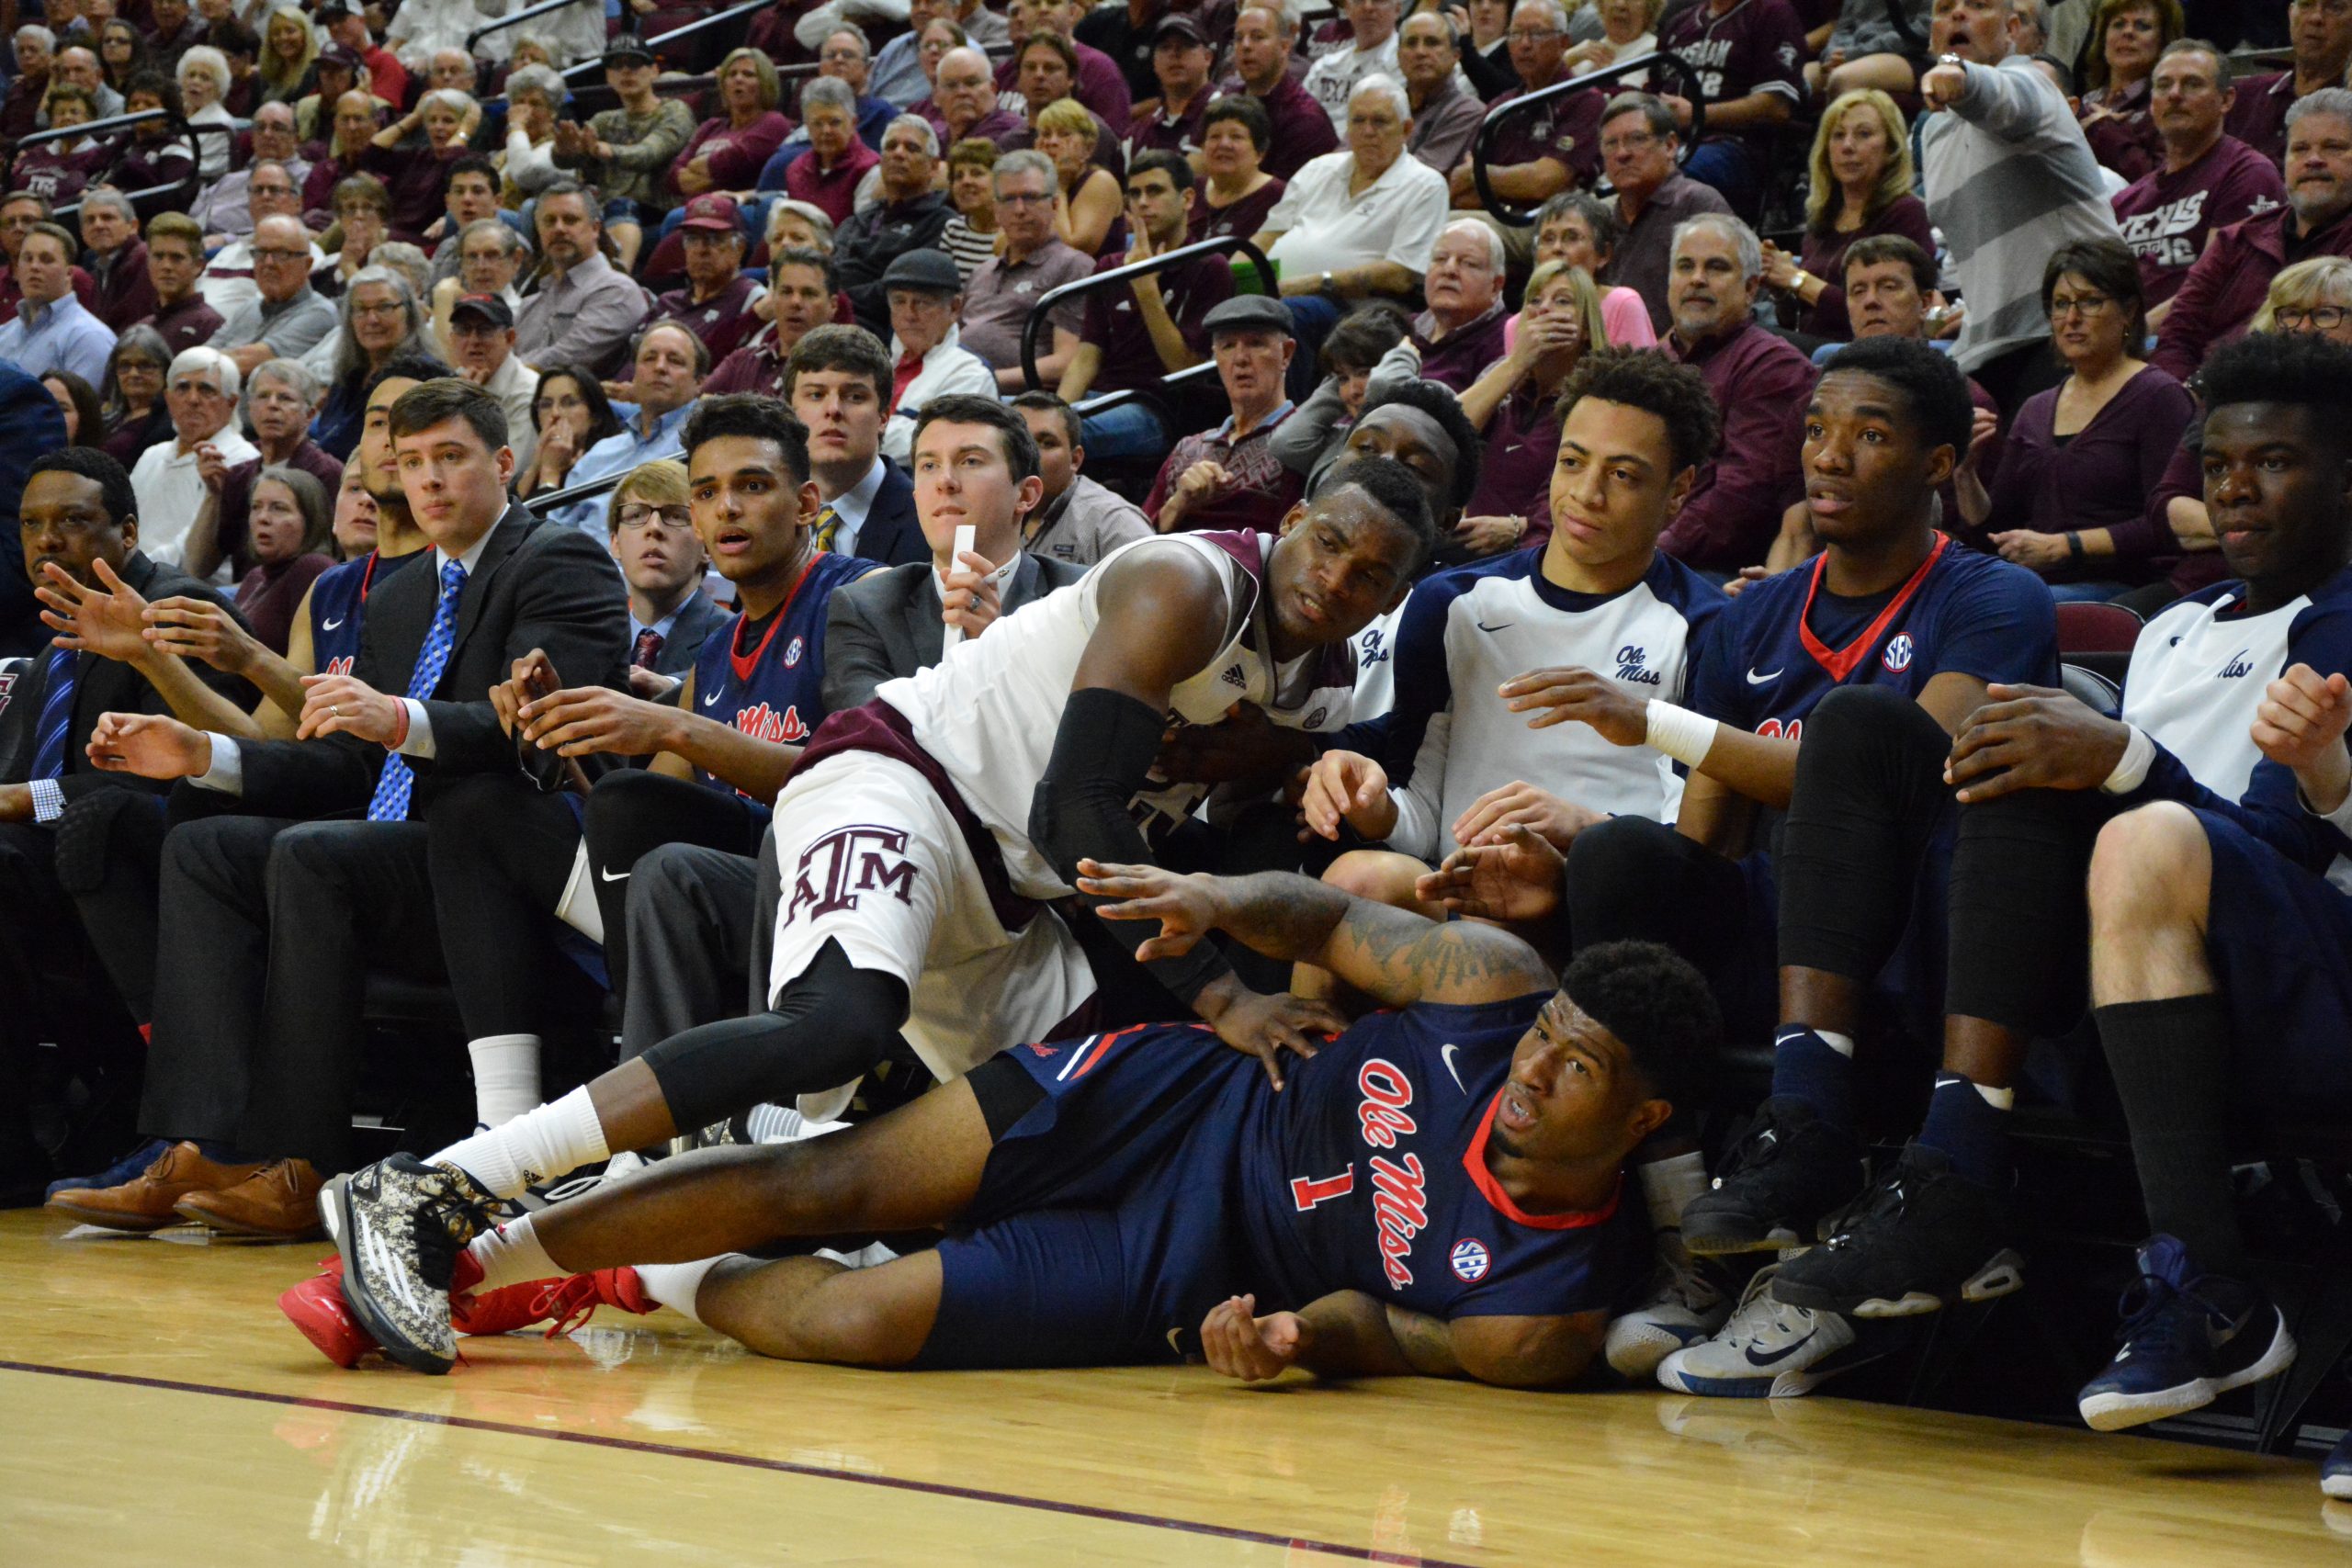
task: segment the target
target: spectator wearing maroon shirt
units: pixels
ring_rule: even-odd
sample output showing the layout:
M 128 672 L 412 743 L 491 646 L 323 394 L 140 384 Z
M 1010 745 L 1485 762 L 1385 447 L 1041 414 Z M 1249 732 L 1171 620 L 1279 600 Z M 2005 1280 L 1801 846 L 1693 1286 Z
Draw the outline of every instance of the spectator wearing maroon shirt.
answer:
M 1028 42 L 1041 36 L 1055 36 L 1069 46 L 1073 61 L 1071 84 L 1061 96 L 1074 96 L 1107 125 L 1123 128 L 1132 120 L 1132 99 L 1125 78 L 1116 62 L 1091 46 L 1076 41 L 1072 34 L 1076 21 L 1088 8 L 1087 0 L 1031 0 L 1030 31 L 1014 55 L 997 68 L 996 80 L 1000 90 L 1018 90 L 1032 99 L 1031 109 L 1037 107 L 1027 83 L 1021 79 Z
M 83 263 L 97 284 L 98 302 L 93 310 L 116 334 L 153 314 L 156 303 L 147 262 L 147 247 L 141 240 L 139 220 L 130 202 L 117 190 L 100 190 L 88 193 L 81 203 L 80 226 L 85 245 Z
M 761 171 L 792 129 L 791 122 L 775 108 L 781 90 L 775 68 L 764 54 L 741 47 L 725 57 L 718 73 L 718 96 L 724 111 L 700 124 L 672 166 L 668 184 L 684 198 L 712 191 L 742 191 L 753 189 Z
M 1787 0 L 1698 0 L 1658 26 L 1659 49 L 1676 53 L 1699 73 L 1699 99 L 1705 105 L 1705 135 L 1686 166 L 1690 178 L 1719 190 L 1736 209 L 1756 201 L 1769 164 L 1769 132 L 1789 122 L 1804 96 L 1802 65 L 1807 52 L 1804 27 Z M 1687 131 L 1692 118 L 1690 100 L 1668 96 L 1679 128 Z
M 1159 96 L 1132 123 L 1126 142 L 1129 157 L 1155 149 L 1189 155 L 1198 152 L 1203 116 L 1211 96 L 1209 76 L 1216 52 L 1200 21 L 1188 14 L 1162 16 L 1152 30 L 1151 61 Z
M 1454 221 L 1442 231 L 1432 250 L 1423 279 L 1423 293 L 1428 308 L 1412 320 L 1411 336 L 1420 358 L 1420 375 L 1460 394 L 1503 355 L 1506 310 L 1501 292 L 1507 261 L 1500 236 L 1483 221 L 1468 219 Z
M 969 138 L 983 138 L 1004 147 L 1012 137 L 1027 129 L 1022 118 L 999 107 L 992 69 L 985 53 L 976 47 L 953 49 L 942 56 L 931 96 L 911 109 L 931 123 L 944 147 Z
M 1729 206 L 1714 188 L 1680 174 L 1677 162 L 1680 142 L 1673 112 L 1663 98 L 1645 93 L 1630 93 L 1610 99 L 1600 131 L 1605 170 L 1615 190 L 1622 236 L 1606 266 L 1606 282 L 1635 290 L 1647 306 L 1655 331 L 1663 335 L 1671 324 L 1668 286 L 1674 237 L 1681 222 L 1702 213 L 1729 213 Z
M 729 392 L 754 392 L 781 398 L 786 396 L 786 365 L 792 349 L 808 332 L 833 321 L 836 283 L 830 257 L 820 250 L 797 246 L 771 252 L 770 278 L 764 302 L 770 318 L 758 333 L 718 364 L 702 386 L 705 396 Z
M 2183 35 L 2185 28 L 2178 0 L 2102 0 L 2094 18 L 2078 116 L 2096 160 L 2128 182 L 2136 181 L 2162 163 L 2163 144 L 2152 115 L 2152 73 L 2162 51 Z
M 185 211 L 193 200 L 197 164 L 185 139 L 175 137 L 168 122 L 159 121 L 139 124 L 120 144 L 113 163 L 96 181 L 133 195 L 134 206 L 142 220 L 165 210 Z M 181 104 L 176 84 L 164 77 L 144 76 L 134 79 L 126 96 L 125 113 L 163 108 L 178 115 Z
M 1329 115 L 1287 71 L 1295 33 L 1285 28 L 1281 12 L 1272 5 L 1250 4 L 1238 14 L 1233 35 L 1232 63 L 1236 74 L 1219 85 L 1220 97 L 1246 94 L 1260 103 L 1272 128 L 1261 158 L 1263 171 L 1285 182 L 1313 158 L 1339 150 L 1340 140 Z
M 145 264 L 153 297 L 153 310 L 141 323 L 161 333 L 173 355 L 208 342 L 223 325 L 223 317 L 208 304 L 195 287 L 204 266 L 200 227 L 186 215 L 164 213 L 149 222 L 145 247 Z
M 1510 352 L 1461 393 L 1462 410 L 1482 434 L 1483 458 L 1478 481 L 1454 533 L 1469 556 L 1481 557 L 1545 542 L 1550 538 L 1549 480 L 1557 460 L 1563 411 L 1556 404 L 1556 393 L 1588 352 L 1606 343 L 1599 293 L 1583 271 L 1556 261 L 1541 264 L 1530 276 L 1516 341 Z
M 1489 106 L 1476 96 L 1460 74 L 1460 34 L 1451 17 L 1433 12 L 1418 12 L 1407 17 L 1398 29 L 1398 73 L 1412 109 L 1413 123 L 1406 151 L 1441 175 L 1451 175 L 1467 157 Z
M 1669 288 L 1672 332 L 1662 346 L 1672 356 L 1698 367 L 1724 417 L 1722 443 L 1713 459 L 1702 466 L 1682 508 L 1659 539 L 1659 547 L 1700 570 L 1729 574 L 1766 559 L 1786 508 L 1799 495 L 1803 415 L 1815 378 L 1813 366 L 1795 347 L 1756 324 L 1751 311 L 1761 283 L 1761 245 L 1748 226 L 1725 214 L 1702 214 L 1684 221 L 1674 236 Z
M 763 191 L 782 190 L 793 199 L 806 201 L 824 211 L 838 225 L 854 212 L 855 191 L 867 172 L 878 165 L 880 155 L 857 137 L 854 121 L 855 97 L 847 84 L 830 78 L 819 78 L 803 89 L 799 106 L 809 139 L 804 147 L 781 146 L 760 172 L 757 188 Z
M 746 244 L 740 211 L 732 197 L 707 195 L 688 201 L 681 225 L 687 284 L 682 288 L 659 296 L 649 321 L 667 319 L 683 324 L 704 343 L 715 366 L 735 351 L 761 322 L 748 309 L 760 286 L 741 269 Z
M 1765 282 L 1799 302 L 1796 331 L 1811 337 L 1844 342 L 1853 336 L 1842 287 L 1845 255 L 1855 242 L 1883 234 L 1898 234 L 1932 254 L 1936 244 L 1924 203 L 1913 193 L 1916 178 L 1907 130 L 1893 99 L 1874 88 L 1842 94 L 1824 114 L 1813 143 L 1804 238 L 1795 258 L 1769 243 L 1765 247 Z
M 2288 10 L 2292 52 L 2292 67 L 2284 72 L 2250 77 L 2237 82 L 2226 128 L 2228 134 L 2245 141 L 2275 164 L 2283 161 L 2286 149 L 2286 115 L 2295 103 L 2309 94 L 2343 85 L 2352 63 L 2352 0 L 2291 0 Z
M 1304 480 L 1273 453 L 1268 437 L 1292 409 L 1284 391 L 1286 371 L 1296 344 L 1288 308 L 1279 299 L 1263 294 L 1229 298 L 1208 313 L 1204 323 L 1232 412 L 1218 427 L 1180 439 L 1160 468 L 1143 508 L 1158 531 L 1230 530 L 1272 532 L 1304 492 Z
M 448 183 L 453 164 L 471 152 L 466 139 L 481 113 L 470 96 L 459 90 L 445 88 L 428 91 L 411 113 L 376 133 L 359 159 L 359 168 L 382 179 L 391 202 L 389 225 L 392 238 L 420 244 L 426 231 L 446 215 Z M 422 127 L 424 145 L 401 145 Z
M 1587 90 L 1548 103 L 1535 112 L 1509 120 L 1497 133 L 1490 148 L 1489 184 L 1498 196 L 1524 205 L 1536 207 L 1572 185 L 1588 184 L 1601 164 L 1597 132 L 1608 99 L 1598 90 Z M 1501 95 L 1498 106 L 1566 80 L 1566 24 L 1562 0 L 1521 0 L 1513 13 L 1508 36 L 1511 61 L 1524 86 Z M 1448 172 L 1451 206 L 1473 209 L 1484 206 L 1467 160 Z M 1504 226 L 1500 231 L 1508 243 L 1523 257 L 1532 246 L 1532 230 L 1523 226 Z
M 114 160 L 115 147 L 109 139 L 85 137 L 49 141 L 22 151 L 16 163 L 15 188 L 31 192 L 57 205 L 73 200 Z M 59 82 L 51 86 L 44 101 L 51 130 L 86 124 L 97 117 L 94 99 L 87 90 L 72 83 Z
M 2214 231 L 2285 206 L 2286 189 L 2278 170 L 2254 150 L 2222 132 L 2230 96 L 2227 63 L 2211 44 L 2184 39 L 2167 47 L 2152 78 L 2152 114 L 2163 141 L 2162 163 L 2112 198 L 2123 239 L 2137 255 L 2153 324 L 2161 328 L 2165 308 Z
M 2318 254 L 2352 255 L 2352 91 L 2334 87 L 2302 96 L 2288 113 L 2287 209 L 2245 220 L 2218 232 L 2191 267 L 2174 296 L 2150 362 L 2179 380 L 2192 376 L 2211 349 L 2241 335 L 2262 302 L 2271 279 L 2287 265 Z
M 2195 407 L 2180 382 L 2137 356 L 2146 333 L 2137 260 L 2120 241 L 2084 241 L 2064 244 L 2049 260 L 2041 290 L 2055 349 L 2071 371 L 2064 383 L 2028 399 L 2009 426 L 1998 468 L 1988 484 L 1973 470 L 1957 479 L 1962 538 L 2044 576 L 2061 600 L 2107 600 L 2159 574 L 2173 551 L 2169 532 L 2150 525 L 2147 509 Z
M 1065 404 L 1101 393 L 1149 389 L 1205 358 L 1207 313 L 1232 296 L 1231 268 L 1224 257 L 1209 256 L 1131 279 L 1122 288 L 1098 289 L 1086 297 L 1082 332 L 1060 379 L 1058 391 Z M 1097 272 L 1149 259 L 1185 243 L 1197 191 L 1190 162 L 1171 152 L 1155 151 L 1140 154 L 1128 173 L 1125 190 L 1131 221 L 1127 253 L 1102 258 Z M 1132 399 L 1084 419 L 1082 441 L 1086 449 L 1105 459 L 1141 457 L 1162 449 L 1172 435 L 1153 402 Z
M 0 103 L 0 135 L 13 141 L 31 133 L 39 125 L 45 94 L 50 85 L 51 68 L 56 43 L 55 35 L 46 27 L 29 23 L 17 28 L 13 40 L 17 74 Z
M 1255 237 L 1284 191 L 1286 183 L 1262 168 L 1273 132 L 1261 101 L 1245 93 L 1212 100 L 1203 117 L 1200 181 L 1190 212 L 1187 238 L 1193 242 L 1230 234 Z
M 144 31 L 150 56 L 164 70 L 175 70 L 181 56 L 190 48 L 208 41 L 206 24 L 193 16 L 188 0 L 153 0 L 150 7 L 151 25 Z

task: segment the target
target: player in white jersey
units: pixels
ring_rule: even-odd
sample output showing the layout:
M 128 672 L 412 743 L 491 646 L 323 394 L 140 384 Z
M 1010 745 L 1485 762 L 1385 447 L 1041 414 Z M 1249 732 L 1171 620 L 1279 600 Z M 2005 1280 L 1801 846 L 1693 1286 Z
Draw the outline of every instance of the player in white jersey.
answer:
M 768 1011 L 675 1035 L 573 1093 L 421 1161 L 401 1155 L 336 1182 L 321 1201 L 346 1260 L 341 1288 L 354 1315 L 394 1359 L 423 1371 L 446 1371 L 456 1355 L 447 1297 L 456 1248 L 470 1238 L 487 1202 L 624 1149 L 645 1147 L 763 1102 L 818 1095 L 803 1111 L 833 1111 L 900 1035 L 941 1078 L 960 1075 L 1009 1039 L 1046 1038 L 1079 1024 L 1091 977 L 1072 937 L 1040 900 L 1073 895 L 1077 861 L 1139 862 L 1151 856 L 1138 819 L 1174 806 L 1149 781 L 1170 720 L 1210 722 L 1244 698 L 1300 729 L 1336 725 L 1346 716 L 1345 639 L 1399 597 L 1435 542 L 1423 487 L 1401 464 L 1370 458 L 1290 514 L 1281 538 L 1216 536 L 1145 540 L 1102 561 L 1077 589 L 1032 606 L 915 679 L 888 682 L 871 704 L 828 717 L 777 798 L 774 826 L 782 881 Z M 918 425 L 913 469 L 918 507 L 929 524 L 1024 511 L 1038 502 L 1037 455 L 1024 423 L 989 399 L 936 399 Z M 1313 1039 L 1345 1022 L 1325 1004 L 1250 991 L 1217 953 L 1197 950 L 1145 967 L 1232 1045 L 1260 1057 L 1278 1086 L 1281 1046 L 1311 1055 Z

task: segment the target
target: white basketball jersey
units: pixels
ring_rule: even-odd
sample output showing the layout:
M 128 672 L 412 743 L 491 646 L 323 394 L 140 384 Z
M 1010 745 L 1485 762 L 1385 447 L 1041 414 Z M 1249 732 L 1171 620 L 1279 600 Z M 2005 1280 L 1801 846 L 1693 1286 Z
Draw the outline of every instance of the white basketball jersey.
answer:
M 1265 535 L 1203 532 L 1135 541 L 1105 557 L 1077 585 L 1050 595 L 951 649 L 939 663 L 880 685 L 876 695 L 906 716 L 920 745 L 942 765 L 973 811 L 994 834 L 1015 891 L 1045 901 L 1072 894 L 1029 837 L 1028 825 L 1035 790 L 1046 772 L 1080 660 L 1101 617 L 1100 583 L 1103 573 L 1130 552 L 1189 548 L 1217 565 L 1227 587 L 1225 625 L 1238 629 L 1211 661 L 1170 694 L 1170 719 L 1193 724 L 1218 723 L 1238 701 L 1257 705 L 1276 725 L 1320 732 L 1348 723 L 1353 669 L 1352 654 L 1345 643 L 1319 648 L 1278 669 L 1266 657 L 1269 613 L 1261 576 L 1274 541 Z M 1133 807 L 1147 832 L 1188 814 L 1206 793 L 1201 785 L 1177 785 L 1138 793 Z

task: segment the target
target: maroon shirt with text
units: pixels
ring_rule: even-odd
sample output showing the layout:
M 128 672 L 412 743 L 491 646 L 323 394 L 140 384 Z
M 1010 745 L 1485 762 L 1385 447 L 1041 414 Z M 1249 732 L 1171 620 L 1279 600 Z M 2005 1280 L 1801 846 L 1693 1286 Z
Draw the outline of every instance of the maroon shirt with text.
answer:
M 1742 0 L 1718 16 L 1707 0 L 1698 0 L 1657 28 L 1658 48 L 1677 53 L 1700 74 L 1699 100 L 1710 105 L 1736 100 L 1762 91 L 1786 96 L 1794 109 L 1806 102 L 1802 73 L 1806 52 L 1804 26 L 1787 0 Z M 1760 132 L 1709 133 L 1703 139 L 1713 141 L 1734 136 L 1760 144 Z M 1660 84 L 1668 91 L 1681 91 L 1679 81 L 1669 76 Z
M 2206 154 L 2177 173 L 2156 167 L 2114 197 L 2111 202 L 2124 239 L 2137 255 L 2147 304 L 2153 306 L 2173 298 L 2215 231 L 2280 208 L 2287 196 L 2279 168 L 2245 143 L 2224 134 Z

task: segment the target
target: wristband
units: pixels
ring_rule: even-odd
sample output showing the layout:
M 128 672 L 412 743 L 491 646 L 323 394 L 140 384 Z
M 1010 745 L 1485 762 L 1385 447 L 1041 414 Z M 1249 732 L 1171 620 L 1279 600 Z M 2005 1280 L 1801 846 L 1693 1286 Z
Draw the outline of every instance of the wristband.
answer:
M 2113 770 L 2098 787 L 2103 793 L 2112 795 L 2127 795 L 2140 788 L 2144 783 L 2155 759 L 2156 748 L 2151 737 L 2138 726 L 2132 726 L 2126 750 Z
M 387 744 L 388 750 L 397 752 L 409 736 L 411 725 L 410 710 L 407 702 L 396 700 L 396 727 L 394 735 Z
M 2086 552 L 2079 532 L 2069 530 L 2064 536 L 2068 548 L 2070 565 L 2081 566 L 2086 558 Z
M 1694 767 L 1702 764 L 1713 744 L 1719 726 L 1716 720 L 1659 699 L 1650 699 L 1646 707 L 1646 744 L 1677 761 Z

